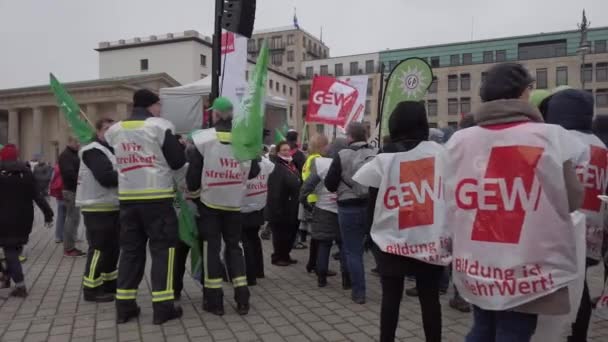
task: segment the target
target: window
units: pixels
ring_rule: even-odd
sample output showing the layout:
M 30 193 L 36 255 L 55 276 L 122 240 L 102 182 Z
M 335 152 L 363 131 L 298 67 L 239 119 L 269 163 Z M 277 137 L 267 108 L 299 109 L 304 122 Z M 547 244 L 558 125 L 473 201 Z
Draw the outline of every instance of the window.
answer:
M 366 100 L 365 105 L 365 115 L 370 115 L 371 113 L 371 106 L 372 108 L 371 102 L 370 100 Z
M 368 78 L 367 85 L 367 95 L 369 96 L 373 94 L 373 80 L 372 78 Z
M 428 93 L 437 93 L 438 81 L 437 77 L 433 76 L 433 79 L 428 90 Z
M 305 48 L 307 44 L 307 40 L 306 37 L 303 37 L 303 47 Z
M 207 74 L 201 74 L 201 77 L 199 78 L 203 79 L 207 77 Z
M 293 34 L 289 34 L 287 37 L 287 45 L 294 45 L 295 39 L 293 38 L 295 38 Z
M 458 114 L 458 99 L 454 98 L 449 98 L 448 101 L 448 114 L 450 115 L 454 115 Z
M 536 42 L 526 43 L 522 43 L 518 45 L 518 57 L 523 60 L 528 59 L 548 58 L 553 57 L 566 56 L 566 45 L 567 43 L 565 39 L 561 40 L 557 40 Z
M 608 106 L 608 89 L 597 89 L 596 92 L 596 106 L 599 108 L 607 108 Z
M 429 128 L 438 128 L 438 124 L 434 122 L 429 122 Z
M 248 52 L 252 52 L 256 50 L 256 40 L 254 39 L 249 39 L 247 43 L 248 47 Z
M 389 68 L 388 73 L 392 72 L 392 71 L 397 65 L 400 61 L 396 60 L 393 60 L 389 62 Z
M 428 116 L 437 116 L 438 110 L 437 100 L 428 100 L 427 103 L 427 112 Z
M 455 66 L 460 64 L 460 55 L 454 54 L 455 55 L 450 55 L 450 65 Z
M 295 70 L 294 67 L 291 67 L 287 68 L 287 70 L 288 74 L 293 75 Z
M 596 40 L 594 43 L 594 52 L 597 53 L 603 53 L 607 52 L 606 43 L 608 41 L 604 40 Z
M 307 109 L 308 105 L 306 104 L 305 103 L 302 107 L 302 117 L 305 118 L 307 113 Z
M 261 49 L 264 39 L 263 38 L 259 38 L 257 42 L 258 42 L 257 45 L 258 45 L 258 49 Z
M 275 82 L 275 87 L 276 85 L 275 90 L 278 92 L 280 88 L 280 86 L 279 82 Z
M 273 80 L 269 80 L 269 88 L 272 90 L 274 83 L 274 81 Z
M 565 66 L 560 66 L 562 67 L 557 67 L 556 72 L 556 86 L 567 85 L 568 83 L 568 68 Z
M 484 51 L 483 54 L 483 63 L 493 63 L 494 61 L 494 52 L 492 51 Z
M 275 54 L 272 54 L 271 58 L 273 66 L 274 65 L 281 66 L 282 64 L 283 59 L 283 55 L 279 53 Z
M 464 65 L 468 65 L 472 64 L 472 54 L 470 53 L 464 53 L 462 56 L 462 64 Z
M 207 59 L 206 55 L 201 54 L 200 57 L 200 62 L 201 66 L 206 66 L 207 64 Z
M 283 85 L 282 88 L 282 93 L 285 94 L 286 94 L 287 90 L 287 89 L 286 85 Z
M 293 87 L 289 87 L 289 95 L 292 96 L 293 96 Z
M 374 73 L 374 61 L 372 60 L 367 60 L 365 63 L 365 72 L 369 74 Z
M 350 75 L 357 75 L 358 73 L 358 62 L 350 62 Z
M 293 51 L 288 51 L 287 54 L 287 62 L 293 62 L 295 59 L 295 52 Z
M 313 67 L 306 67 L 305 72 L 306 77 L 311 78 L 313 77 Z
M 440 57 L 438 56 L 433 56 L 435 57 L 431 57 L 430 62 L 431 60 L 431 67 L 440 67 Z
M 328 75 L 328 66 L 326 65 L 321 65 L 320 68 L 320 74 L 323 75 Z
M 247 77 L 245 77 L 248 82 L 249 78 L 249 72 L 247 69 L 245 72 L 245 76 Z
M 337 63 L 339 64 L 335 64 L 334 70 L 335 76 L 342 76 L 343 74 L 343 64 L 341 63 Z
M 141 59 L 140 62 L 140 70 L 143 71 L 147 71 L 149 67 L 149 64 L 148 59 Z
M 596 82 L 603 82 L 608 81 L 608 63 L 597 63 L 596 66 Z
M 456 75 L 449 75 L 448 78 L 448 91 L 450 92 L 454 92 L 458 91 L 458 76 Z
M 505 62 L 506 60 L 506 50 L 497 50 L 496 52 L 495 61 L 498 62 Z
M 486 80 L 487 76 L 487 72 L 482 72 L 481 75 L 481 83 L 483 84 Z
M 462 97 L 464 98 L 460 98 L 460 113 L 470 113 L 471 111 L 471 105 L 470 98 L 466 97 Z
M 278 49 L 283 47 L 283 43 L 282 38 L 281 36 L 273 36 L 271 39 L 270 49 Z
M 309 96 L 310 89 L 310 85 L 301 85 L 300 88 L 300 99 L 303 100 L 307 100 Z
M 593 64 L 586 64 L 581 66 L 581 80 L 584 82 L 592 82 L 593 78 Z
M 548 87 L 547 74 L 547 70 L 546 68 L 542 68 L 540 69 L 536 69 L 536 88 L 539 89 L 547 89 Z
M 470 90 L 471 85 L 471 81 L 470 74 L 461 74 L 460 77 L 460 86 L 461 90 L 465 91 Z

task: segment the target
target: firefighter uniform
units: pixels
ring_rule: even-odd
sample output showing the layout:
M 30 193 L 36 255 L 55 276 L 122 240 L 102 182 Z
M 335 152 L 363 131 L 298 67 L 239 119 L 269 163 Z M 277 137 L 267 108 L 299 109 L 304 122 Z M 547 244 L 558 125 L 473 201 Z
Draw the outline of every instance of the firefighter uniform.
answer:
M 131 117 L 112 126 L 105 135 L 109 144 L 114 147 L 119 175 L 119 189 L 121 232 L 120 240 L 121 254 L 119 262 L 116 302 L 118 323 L 123 323 L 138 315 L 140 310 L 136 303 L 138 287 L 144 274 L 146 258 L 146 245 L 149 240 L 150 252 L 152 260 L 151 276 L 152 298 L 155 324 L 160 324 L 170 319 L 181 317 L 182 309 L 174 306 L 173 275 L 175 251 L 178 240 L 178 224 L 173 202 L 175 196 L 174 183 L 174 171 L 184 167 L 185 159 L 183 148 L 173 134 L 173 125 L 165 119 L 153 117 L 143 108 L 136 107 Z
M 115 168 L 116 160 L 111 148 L 100 141 L 95 141 L 81 148 L 79 155 L 81 160 L 78 177 L 78 184 L 76 194 L 76 205 L 80 207 L 83 215 L 89 247 L 83 280 L 84 299 L 88 301 L 113 301 L 116 290 L 116 281 L 118 273 L 116 267 L 119 255 L 119 234 L 120 230 L 117 186 L 118 180 Z
M 203 274 L 203 308 L 207 311 L 219 315 L 224 315 L 222 282 L 223 266 L 220 258 L 222 237 L 225 244 L 226 265 L 234 287 L 235 299 L 240 314 L 247 314 L 249 307 L 249 293 L 242 250 L 240 245 L 242 229 L 241 205 L 245 194 L 247 175 L 250 174 L 251 162 L 238 162 L 233 155 L 231 143 L 230 122 L 218 123 L 215 128 L 200 131 L 192 136 L 194 144 L 200 155 L 201 163 L 201 168 L 196 169 L 197 162 L 191 162 L 189 171 L 188 186 L 190 192 L 199 188 L 200 194 L 193 194 L 192 198 L 200 195 L 199 212 L 199 234 L 202 238 Z M 194 173 L 195 178 L 198 172 L 198 182 L 190 182 L 190 176 Z

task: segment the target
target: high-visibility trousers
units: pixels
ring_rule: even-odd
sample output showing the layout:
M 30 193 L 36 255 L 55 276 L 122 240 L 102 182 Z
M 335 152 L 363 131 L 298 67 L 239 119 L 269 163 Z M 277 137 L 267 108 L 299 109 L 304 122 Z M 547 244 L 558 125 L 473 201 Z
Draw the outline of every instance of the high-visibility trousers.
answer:
M 84 222 L 86 229 L 86 237 L 89 245 L 86 264 L 83 279 L 83 291 L 86 293 L 97 294 L 104 293 L 115 293 L 118 273 L 117 268 L 117 263 L 119 255 L 119 237 L 120 231 L 119 210 L 114 211 L 100 212 L 83 212 Z
M 153 311 L 172 311 L 174 306 L 173 276 L 175 253 L 178 237 L 178 226 L 176 213 L 171 200 L 167 201 L 146 203 L 142 202 L 133 203 L 121 202 L 120 209 L 120 219 L 121 225 L 120 244 L 121 252 L 118 271 L 118 286 L 116 296 L 116 306 L 118 312 L 132 312 L 135 308 L 138 288 L 144 274 L 146 258 L 146 245 L 149 239 L 150 252 L 152 260 L 151 276 Z

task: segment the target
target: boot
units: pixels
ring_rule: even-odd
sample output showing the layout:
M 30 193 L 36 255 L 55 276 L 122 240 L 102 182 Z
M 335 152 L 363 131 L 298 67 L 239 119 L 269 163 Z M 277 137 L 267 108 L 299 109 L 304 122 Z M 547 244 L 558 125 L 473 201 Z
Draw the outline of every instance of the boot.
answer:
M 237 304 L 237 313 L 242 316 L 247 315 L 249 311 L 250 307 L 249 304 L 239 304 L 241 303 Z
M 162 324 L 170 320 L 175 319 L 182 317 L 183 313 L 182 308 L 178 306 L 179 307 L 175 307 L 171 310 L 164 312 L 154 312 L 153 324 L 158 325 Z
M 348 290 L 352 288 L 351 281 L 350 277 L 348 273 L 342 273 L 342 289 L 344 290 Z
M 319 274 L 318 277 L 318 287 L 322 288 L 327 286 L 327 275 L 325 274 Z
M 10 296 L 13 297 L 25 298 L 28 294 L 26 289 L 25 286 L 17 286 L 19 287 L 15 287 L 10 293 Z
M 209 297 L 211 298 L 204 298 L 203 301 L 203 310 L 215 315 L 219 316 L 223 316 L 224 314 L 223 297 L 219 298 L 213 298 Z
M 139 306 L 136 306 L 135 308 L 129 311 L 121 312 L 117 310 L 117 314 L 116 319 L 117 324 L 121 324 L 126 323 L 132 318 L 134 318 L 138 317 L 141 311 Z
M 99 303 L 110 302 L 114 301 L 115 298 L 115 294 L 96 291 L 95 292 L 84 290 L 83 293 L 84 300 L 88 302 L 94 302 Z

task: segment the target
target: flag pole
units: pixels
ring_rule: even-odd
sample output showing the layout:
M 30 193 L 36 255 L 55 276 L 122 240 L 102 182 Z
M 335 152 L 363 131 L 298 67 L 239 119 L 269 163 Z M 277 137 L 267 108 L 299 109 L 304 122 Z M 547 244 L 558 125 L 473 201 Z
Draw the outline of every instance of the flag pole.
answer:
M 94 127 L 93 123 L 91 121 L 86 114 L 82 109 L 80 109 L 80 113 L 91 126 Z
M 377 117 L 378 133 L 378 147 L 381 147 L 382 143 L 382 117 L 383 113 L 382 112 L 383 108 L 384 96 L 384 84 L 385 82 L 384 77 L 385 67 L 384 63 L 380 63 L 380 83 L 378 91 Z

